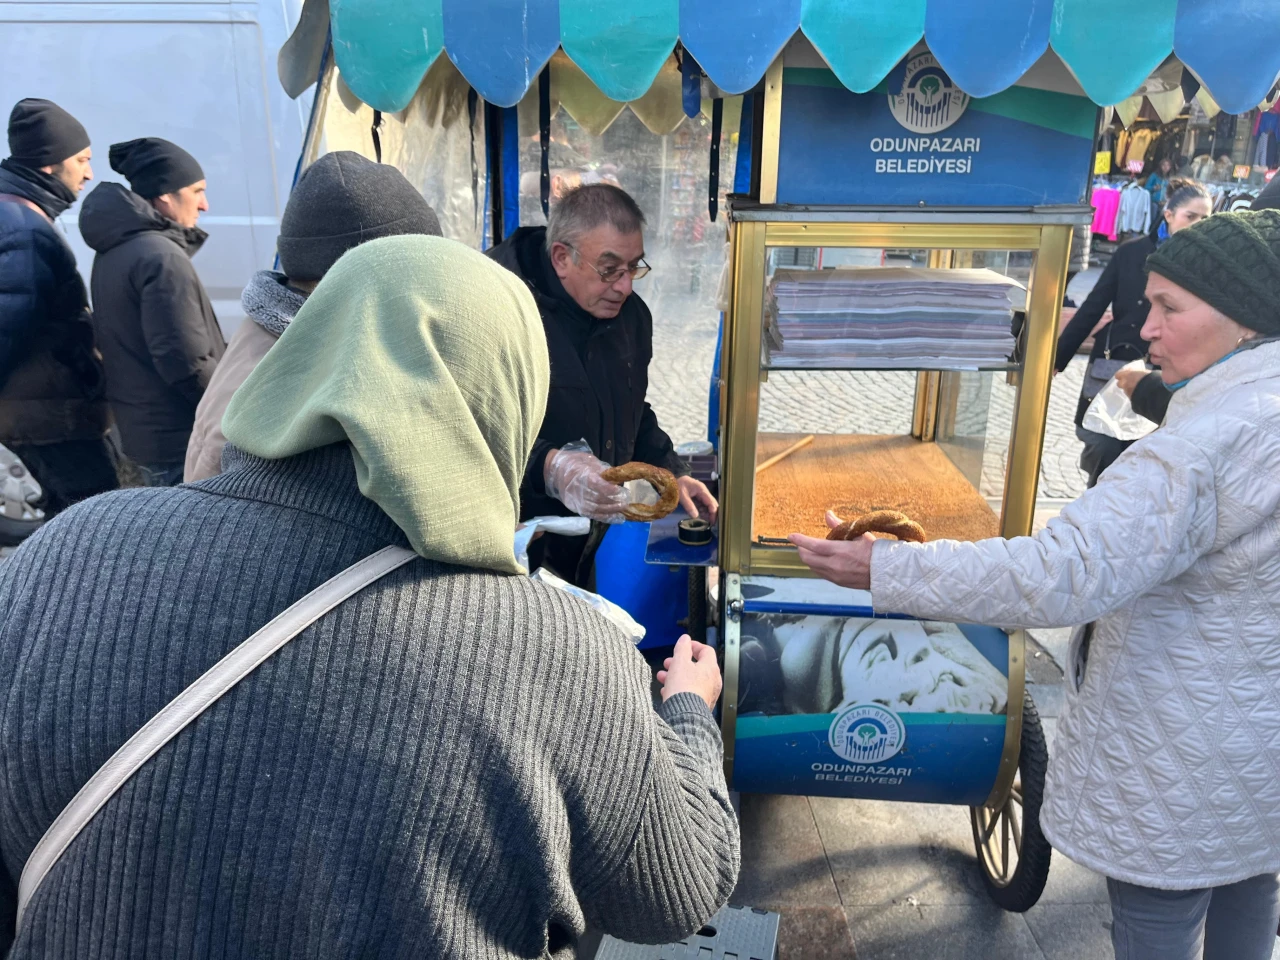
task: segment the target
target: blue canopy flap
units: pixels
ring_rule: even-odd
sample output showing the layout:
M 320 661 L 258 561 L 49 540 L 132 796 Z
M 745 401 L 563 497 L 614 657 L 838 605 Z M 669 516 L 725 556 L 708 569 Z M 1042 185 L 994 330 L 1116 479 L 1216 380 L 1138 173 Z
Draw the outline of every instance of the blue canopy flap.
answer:
M 679 42 L 718 91 L 733 95 L 753 88 L 785 45 L 800 33 L 817 51 L 841 83 L 857 93 L 875 88 L 914 46 L 923 40 L 960 89 L 974 97 L 988 97 L 1010 88 L 1048 58 L 1059 58 L 1084 93 L 1099 105 L 1113 105 L 1152 90 L 1148 79 L 1175 58 L 1200 82 L 1217 105 L 1229 113 L 1244 113 L 1268 97 L 1280 73 L 1280 0 L 989 0 L 963 4 L 950 0 L 660 0 L 327 0 L 307 0 L 309 36 L 314 36 L 315 8 L 327 6 L 336 63 L 347 88 L 373 108 L 392 113 L 407 106 L 431 65 L 443 52 L 483 99 L 503 107 L 519 102 L 558 49 L 563 51 L 607 99 L 623 102 L 637 101 L 649 91 Z M 294 93 L 304 71 L 292 70 L 285 84 Z

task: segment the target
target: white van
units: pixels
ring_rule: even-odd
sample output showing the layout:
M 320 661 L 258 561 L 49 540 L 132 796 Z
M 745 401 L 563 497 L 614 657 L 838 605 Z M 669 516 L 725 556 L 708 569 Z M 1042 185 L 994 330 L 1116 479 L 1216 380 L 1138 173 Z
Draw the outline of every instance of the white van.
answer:
M 239 295 L 252 272 L 272 266 L 279 221 L 293 178 L 310 109 L 311 92 L 294 102 L 283 92 L 276 73 L 276 55 L 300 16 L 302 0 L 255 2 L 248 0 L 130 0 L 0 2 L 0 122 L 6 122 L 10 106 L 24 97 L 50 98 L 69 111 L 85 126 L 92 140 L 95 180 L 125 180 L 107 165 L 108 144 L 144 136 L 159 136 L 179 144 L 198 159 L 207 175 L 210 212 L 200 219 L 210 238 L 194 260 L 228 339 L 243 318 Z M 77 225 L 78 204 L 60 218 L 87 284 L 94 254 L 80 238 Z

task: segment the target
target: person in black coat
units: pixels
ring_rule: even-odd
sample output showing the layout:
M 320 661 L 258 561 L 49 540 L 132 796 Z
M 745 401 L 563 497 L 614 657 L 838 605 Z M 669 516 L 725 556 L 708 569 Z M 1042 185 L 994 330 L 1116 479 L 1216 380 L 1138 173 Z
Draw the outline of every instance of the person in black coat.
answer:
M 0 163 L 0 441 L 20 458 L 43 490 L 40 505 L 50 517 L 77 501 L 117 487 L 114 458 L 105 438 L 109 420 L 101 365 L 94 347 L 86 292 L 73 253 L 54 221 L 75 202 L 85 183 L 92 178 L 90 140 L 83 126 L 62 108 L 47 100 L 25 99 L 14 105 L 7 128 L 11 155 Z
M 226 347 L 213 307 L 191 261 L 208 237 L 197 225 L 200 213 L 208 210 L 204 173 L 193 157 L 168 141 L 148 137 L 111 146 L 109 157 L 113 169 L 129 178 L 132 190 L 111 181 L 100 185 L 86 198 L 80 220 L 82 237 L 96 252 L 91 278 L 95 329 L 106 368 L 107 390 L 125 454 L 138 465 L 147 485 L 168 486 L 181 482 L 187 445 L 198 404 Z
M 638 461 L 668 469 L 679 478 L 681 503 L 691 516 L 699 516 L 699 506 L 714 520 L 718 503 L 703 484 L 692 477 L 647 401 L 648 366 L 652 356 L 652 315 L 643 300 L 633 292 L 632 281 L 650 270 L 643 258 L 643 213 L 627 193 L 610 184 L 592 184 L 570 191 L 551 212 L 548 227 L 523 227 L 488 254 L 527 282 L 539 307 L 547 337 L 552 376 L 546 414 L 522 483 L 520 520 L 549 515 L 590 517 L 593 521 L 618 522 L 627 499 L 624 489 L 599 477 L 609 466 Z M 581 586 L 591 582 L 594 553 L 605 532 L 604 523 L 595 523 L 589 537 L 544 536 L 530 546 L 530 569 L 543 565 Z M 585 439 L 588 452 L 564 448 Z
M 1055 367 L 1057 372 L 1063 371 L 1110 306 L 1113 320 L 1096 333 L 1075 418 L 1077 436 L 1085 445 L 1079 465 L 1088 475 L 1088 486 L 1095 486 L 1098 476 L 1132 443 L 1084 429 L 1081 422 L 1094 397 L 1123 364 L 1146 358 L 1148 346 L 1140 335 L 1150 307 L 1145 295 L 1147 258 L 1169 236 L 1211 214 L 1211 200 L 1206 189 L 1196 182 L 1175 180 L 1169 183 L 1167 204 L 1159 224 L 1150 234 L 1124 243 L 1116 251 L 1089 296 L 1059 336 Z

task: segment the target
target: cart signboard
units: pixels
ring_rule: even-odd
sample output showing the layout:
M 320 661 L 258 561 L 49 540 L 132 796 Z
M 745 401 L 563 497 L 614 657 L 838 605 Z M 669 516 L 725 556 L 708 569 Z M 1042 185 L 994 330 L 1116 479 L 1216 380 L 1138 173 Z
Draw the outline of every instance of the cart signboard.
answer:
M 1019 206 L 1081 203 L 1085 197 L 1092 164 L 1096 107 L 1088 98 L 1026 87 L 1013 87 L 991 97 L 972 98 L 958 90 L 930 53 L 906 59 L 872 92 L 860 95 L 847 90 L 829 69 L 788 67 L 783 75 L 777 202 L 791 204 Z

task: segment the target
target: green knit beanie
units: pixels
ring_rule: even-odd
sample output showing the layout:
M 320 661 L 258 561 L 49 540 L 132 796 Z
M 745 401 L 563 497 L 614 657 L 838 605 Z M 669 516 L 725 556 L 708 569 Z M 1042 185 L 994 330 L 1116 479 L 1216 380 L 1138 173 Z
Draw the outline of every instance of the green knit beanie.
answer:
M 1213 306 L 1234 321 L 1265 336 L 1280 336 L 1280 210 L 1215 214 L 1174 234 L 1147 258 L 1146 268 L 1167 278 Z

